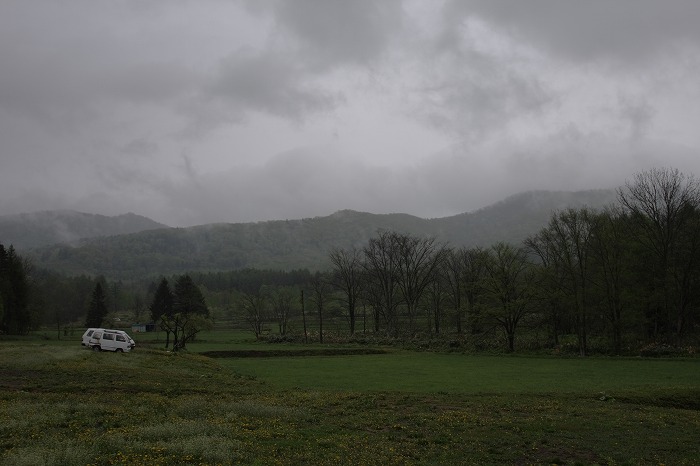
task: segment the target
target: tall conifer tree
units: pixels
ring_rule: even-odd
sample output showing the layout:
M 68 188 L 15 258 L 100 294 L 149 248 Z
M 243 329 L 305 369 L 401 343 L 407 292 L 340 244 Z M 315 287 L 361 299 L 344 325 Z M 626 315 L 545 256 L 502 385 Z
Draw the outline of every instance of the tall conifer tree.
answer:
M 100 327 L 107 313 L 106 297 L 102 286 L 100 282 L 97 282 L 93 291 L 89 308 L 86 320 L 86 327 Z
M 29 282 L 25 265 L 21 257 L 17 255 L 13 246 L 6 249 L 0 243 L 0 299 L 2 299 L 2 312 L 0 312 L 0 330 L 10 334 L 23 334 L 29 332 L 32 321 L 29 311 Z

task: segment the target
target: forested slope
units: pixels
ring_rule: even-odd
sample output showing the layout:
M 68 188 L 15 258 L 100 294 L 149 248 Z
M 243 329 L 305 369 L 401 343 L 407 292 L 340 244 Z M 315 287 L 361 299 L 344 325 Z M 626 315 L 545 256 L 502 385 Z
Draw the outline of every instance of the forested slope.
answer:
M 262 268 L 288 270 L 307 268 L 314 270 L 328 268 L 328 252 L 333 248 L 360 248 L 381 229 L 422 236 L 433 236 L 454 246 L 488 246 L 498 241 L 518 243 L 544 226 L 554 210 L 586 205 L 597 209 L 615 200 L 615 191 L 589 191 L 574 193 L 548 192 L 542 191 L 520 194 L 475 212 L 437 219 L 424 219 L 405 214 L 387 214 L 381 215 L 344 210 L 325 217 L 240 224 L 214 224 L 185 228 L 167 228 L 131 234 L 82 240 L 78 246 L 57 245 L 35 249 L 28 252 L 36 265 L 70 274 L 92 274 L 124 279 L 189 271 L 213 271 L 249 268 Z
M 169 227 L 145 217 L 131 213 L 115 216 L 108 216 L 85 213 L 67 210 L 37 212 L 0 216 L 0 243 L 7 245 L 12 245 L 19 250 L 59 243 L 70 243 L 83 238 L 92 238 L 102 236 L 119 235 Z

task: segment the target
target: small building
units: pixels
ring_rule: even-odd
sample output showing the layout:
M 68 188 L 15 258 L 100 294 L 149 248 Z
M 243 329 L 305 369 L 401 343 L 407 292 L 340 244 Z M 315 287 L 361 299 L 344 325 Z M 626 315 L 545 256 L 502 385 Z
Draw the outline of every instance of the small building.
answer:
M 156 330 L 156 325 L 153 323 L 141 324 L 143 323 L 133 323 L 131 327 L 132 332 L 136 333 L 153 332 Z

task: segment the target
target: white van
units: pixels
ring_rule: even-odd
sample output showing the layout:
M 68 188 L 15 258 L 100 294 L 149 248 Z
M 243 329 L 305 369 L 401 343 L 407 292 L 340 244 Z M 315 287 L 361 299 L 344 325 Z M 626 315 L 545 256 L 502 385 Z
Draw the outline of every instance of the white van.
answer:
M 93 328 L 88 328 L 82 336 L 82 338 L 81 345 L 87 347 L 89 343 L 90 339 L 94 332 L 99 329 Z
M 104 351 L 127 352 L 135 347 L 135 342 L 126 332 L 118 330 L 106 329 L 94 329 L 94 331 L 90 337 L 87 346 L 96 351 Z

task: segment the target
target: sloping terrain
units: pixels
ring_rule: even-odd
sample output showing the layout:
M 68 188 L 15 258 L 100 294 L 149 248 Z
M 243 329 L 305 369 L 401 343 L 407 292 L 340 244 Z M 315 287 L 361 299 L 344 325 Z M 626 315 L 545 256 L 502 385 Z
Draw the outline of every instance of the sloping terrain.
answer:
M 380 230 L 390 230 L 421 236 L 432 236 L 453 246 L 488 246 L 498 241 L 518 243 L 544 226 L 554 211 L 568 207 L 600 208 L 614 201 L 615 191 L 591 191 L 567 193 L 541 191 L 520 194 L 478 211 L 437 219 L 424 219 L 405 214 L 387 214 L 381 215 L 344 210 L 328 216 L 306 219 L 237 224 L 212 224 L 186 228 L 168 228 L 123 235 L 81 240 L 78 245 L 54 245 L 31 250 L 30 255 L 37 266 L 72 274 L 98 274 L 121 279 L 196 271 L 217 271 L 250 268 L 289 270 L 303 268 L 314 270 L 328 268 L 328 252 L 333 248 L 361 248 Z
M 83 238 L 88 238 L 126 234 L 168 227 L 145 217 L 130 213 L 117 216 L 108 216 L 85 213 L 67 210 L 47 211 L 0 216 L 0 243 L 6 246 L 12 245 L 17 249 L 25 249 L 60 243 L 71 243 Z

